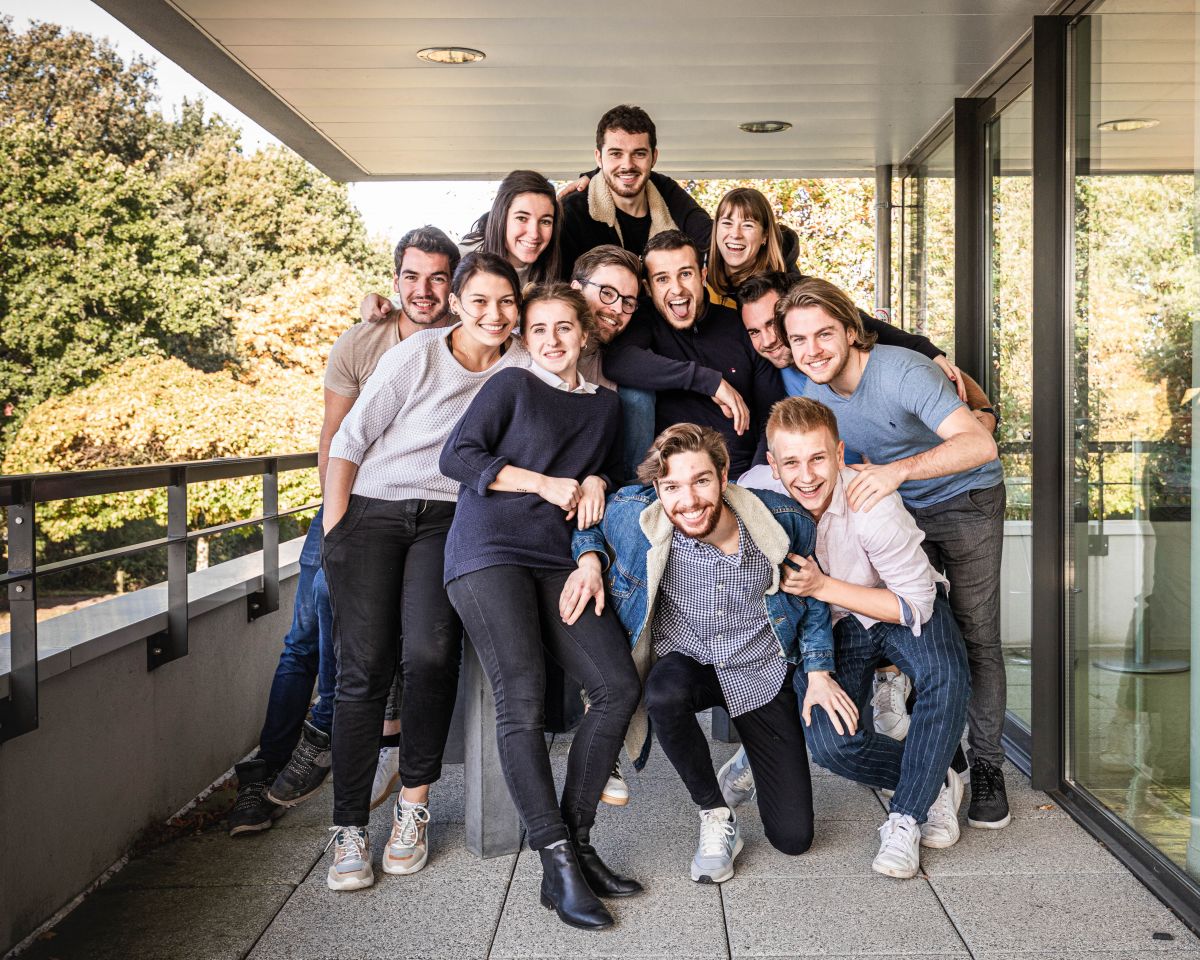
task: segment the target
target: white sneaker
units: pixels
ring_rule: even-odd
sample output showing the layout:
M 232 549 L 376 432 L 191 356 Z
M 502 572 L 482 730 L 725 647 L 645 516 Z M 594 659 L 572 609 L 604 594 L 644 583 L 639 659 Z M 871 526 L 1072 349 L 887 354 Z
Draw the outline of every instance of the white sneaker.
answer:
M 905 879 L 914 877 L 919 870 L 920 864 L 919 850 L 921 836 L 916 823 L 912 817 L 893 812 L 879 829 L 881 843 L 879 850 L 871 866 L 875 872 L 891 877 Z
M 905 740 L 911 720 L 907 710 L 906 702 L 912 687 L 911 681 L 905 674 L 888 671 L 875 672 L 873 683 L 872 702 L 875 731 L 896 740 Z
M 691 866 L 691 879 L 701 883 L 720 883 L 734 877 L 733 862 L 744 846 L 733 811 L 725 807 L 700 811 L 701 828 L 698 847 Z
M 950 768 L 946 780 L 933 804 L 929 809 L 926 822 L 920 826 L 921 845 L 930 848 L 946 848 L 955 844 L 960 836 L 960 826 L 958 816 L 958 811 L 964 792 L 964 786 L 957 772 Z
M 738 751 L 721 767 L 718 773 L 718 784 L 727 805 L 732 809 L 754 798 L 756 794 L 753 771 L 751 767 L 744 747 L 740 747 Z
M 399 752 L 399 747 L 384 747 L 380 749 L 376 772 L 371 792 L 370 809 L 374 809 L 383 803 L 395 789 L 400 777 L 398 764 Z
M 628 804 L 630 797 L 629 787 L 623 776 L 619 759 L 614 762 L 611 773 L 605 784 L 600 798 L 602 802 L 614 806 L 623 806 Z
M 340 891 L 357 890 L 372 886 L 374 881 L 373 871 L 371 866 L 367 831 L 360 827 L 336 827 L 330 828 L 336 833 L 332 842 L 335 849 L 333 863 L 330 867 L 327 876 L 327 885 L 331 890 Z
M 427 804 L 409 804 L 398 797 L 394 809 L 392 830 L 382 856 L 382 868 L 384 872 L 393 875 L 406 875 L 420 871 L 426 864 L 428 857 L 427 828 L 430 818 Z

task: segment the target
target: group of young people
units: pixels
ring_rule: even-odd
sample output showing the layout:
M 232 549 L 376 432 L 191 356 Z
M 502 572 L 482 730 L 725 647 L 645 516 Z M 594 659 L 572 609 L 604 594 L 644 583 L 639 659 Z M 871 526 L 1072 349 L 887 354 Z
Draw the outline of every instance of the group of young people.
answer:
M 598 803 L 629 800 L 618 762 L 621 745 L 640 769 L 655 738 L 698 806 L 701 833 L 689 873 L 699 883 L 729 880 L 742 844 L 736 807 L 756 797 L 768 841 L 784 855 L 801 855 L 814 840 L 809 750 L 817 763 L 891 797 L 873 869 L 894 878 L 916 875 L 921 847 L 946 847 L 959 839 L 958 809 L 970 777 L 969 823 L 991 829 L 1009 823 L 1000 740 L 1006 700 L 999 639 L 999 569 L 1005 494 L 987 397 L 932 344 L 859 311 L 844 290 L 799 271 L 796 240 L 757 190 L 731 190 L 711 218 L 673 181 L 652 172 L 658 155 L 654 122 L 638 107 L 616 106 L 598 122 L 595 169 L 562 192 L 532 170 L 511 173 L 468 240 L 476 247 L 465 255 L 436 227 L 413 229 L 395 248 L 395 302 L 368 294 L 360 322 L 334 344 L 326 376 L 320 467 L 324 504 L 305 541 L 292 628 L 285 641 L 256 758 L 238 766 L 239 796 L 229 821 L 231 834 L 259 831 L 333 775 L 334 856 L 326 879 L 331 890 L 358 890 L 375 882 L 367 819 L 400 779 L 381 870 L 410 875 L 427 865 L 430 787 L 438 781 L 456 696 L 463 642 L 473 643 L 495 695 L 499 762 L 543 874 L 540 900 L 566 923 L 591 930 L 613 924 L 603 899 L 639 894 L 642 885 L 609 869 L 591 841 Z M 561 796 L 556 790 L 543 734 L 547 654 L 583 689 L 587 709 L 573 739 Z M 716 772 L 696 713 L 718 706 L 728 711 L 743 747 Z M 967 725 L 970 762 L 959 745 Z

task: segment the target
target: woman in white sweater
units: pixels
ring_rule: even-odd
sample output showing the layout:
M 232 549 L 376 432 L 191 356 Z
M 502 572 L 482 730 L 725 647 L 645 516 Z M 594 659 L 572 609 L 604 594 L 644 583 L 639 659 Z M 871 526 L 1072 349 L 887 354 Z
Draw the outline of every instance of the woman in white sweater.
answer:
M 439 456 L 450 430 L 486 381 L 502 368 L 530 366 L 529 352 L 512 336 L 520 314 L 520 286 L 511 264 L 489 253 L 474 253 L 463 259 L 453 277 L 450 307 L 461 321 L 452 327 L 415 333 L 385 354 L 333 440 L 326 476 L 324 563 L 334 615 L 334 640 L 339 657 L 333 736 L 335 856 L 326 881 L 332 890 L 352 890 L 370 886 L 374 880 L 366 831 L 380 726 L 398 654 L 404 678 L 400 767 L 402 787 L 394 812 L 392 832 L 381 859 L 385 873 L 412 874 L 426 865 L 429 786 L 440 777 L 442 756 L 456 697 L 463 628 L 443 588 L 443 554 L 460 486 L 439 473 Z

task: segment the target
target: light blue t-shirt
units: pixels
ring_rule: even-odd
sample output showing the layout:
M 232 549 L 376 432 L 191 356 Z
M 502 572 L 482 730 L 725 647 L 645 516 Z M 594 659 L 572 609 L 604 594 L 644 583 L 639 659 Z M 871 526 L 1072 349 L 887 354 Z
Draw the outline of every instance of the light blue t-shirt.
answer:
M 782 379 L 788 396 L 804 396 L 806 387 L 809 382 L 809 378 L 793 365 L 781 370 Z M 844 453 L 844 463 L 849 464 L 862 463 L 861 455 L 847 444 Z
M 912 350 L 877 344 L 871 351 L 858 388 L 850 397 L 841 397 L 827 385 L 807 382 L 803 395 L 826 404 L 834 411 L 845 444 L 865 455 L 872 463 L 886 464 L 927 451 L 942 442 L 935 429 L 952 413 L 963 405 L 948 379 L 933 362 Z M 969 490 L 988 488 L 1003 482 L 1003 475 L 998 458 L 970 470 L 940 478 L 906 481 L 897 490 L 908 507 L 922 507 L 942 503 Z

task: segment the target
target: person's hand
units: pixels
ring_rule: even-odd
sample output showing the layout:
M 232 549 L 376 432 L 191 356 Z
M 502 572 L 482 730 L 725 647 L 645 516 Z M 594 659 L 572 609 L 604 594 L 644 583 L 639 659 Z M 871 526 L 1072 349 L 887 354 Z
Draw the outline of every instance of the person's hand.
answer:
M 961 376 L 959 368 L 953 364 L 949 362 L 945 356 L 937 356 L 933 361 L 945 374 L 949 380 L 953 383 L 960 401 L 967 402 L 966 386 L 964 378 Z
M 732 420 L 735 432 L 740 436 L 745 432 L 749 425 L 749 411 L 739 392 L 729 384 L 726 380 L 722 379 L 719 386 L 712 399 L 719 406 L 726 417 Z
M 802 597 L 814 597 L 824 584 L 826 577 L 814 558 L 806 558 L 794 553 L 788 555 L 787 559 L 795 564 L 795 568 L 785 561 L 781 566 L 781 576 L 780 589 L 789 594 Z
M 573 193 L 578 192 L 583 192 L 587 190 L 590 180 L 588 176 L 584 175 L 578 179 L 564 185 L 557 194 L 557 198 L 560 203 Z
M 574 478 L 551 477 L 545 476 L 535 492 L 543 499 L 559 507 L 567 512 L 567 520 L 573 519 L 582 493 L 581 485 Z
M 322 530 L 323 534 L 328 535 L 343 518 L 349 505 L 344 505 L 339 508 L 336 504 L 326 501 L 324 505 L 324 510 L 322 516 Z
M 575 623 L 591 601 L 595 600 L 595 612 L 598 617 L 603 611 L 605 603 L 604 586 L 599 559 L 595 554 L 589 552 L 579 559 L 577 569 L 571 573 L 564 585 L 560 598 L 560 616 L 564 623 L 571 625 Z
M 586 477 L 581 486 L 581 493 L 577 509 L 577 525 L 580 530 L 586 529 L 597 523 L 603 518 L 605 506 L 605 496 L 607 485 L 603 479 L 595 475 Z
M 360 312 L 364 321 L 370 323 L 382 322 L 393 314 L 393 305 L 388 298 L 369 292 L 363 299 L 360 305 Z
M 990 434 L 994 434 L 998 425 L 998 421 L 994 415 L 983 410 L 973 410 L 972 414 L 985 428 Z
M 846 487 L 847 502 L 852 510 L 866 512 L 888 495 L 897 490 L 904 478 L 894 464 L 879 465 L 869 464 L 850 464 L 851 468 L 858 473 Z
M 819 706 L 825 710 L 836 732 L 840 735 L 851 735 L 857 731 L 859 717 L 857 708 L 851 699 L 827 671 L 812 671 L 807 674 L 808 685 L 802 708 L 802 717 L 806 726 L 811 726 L 812 707 Z

